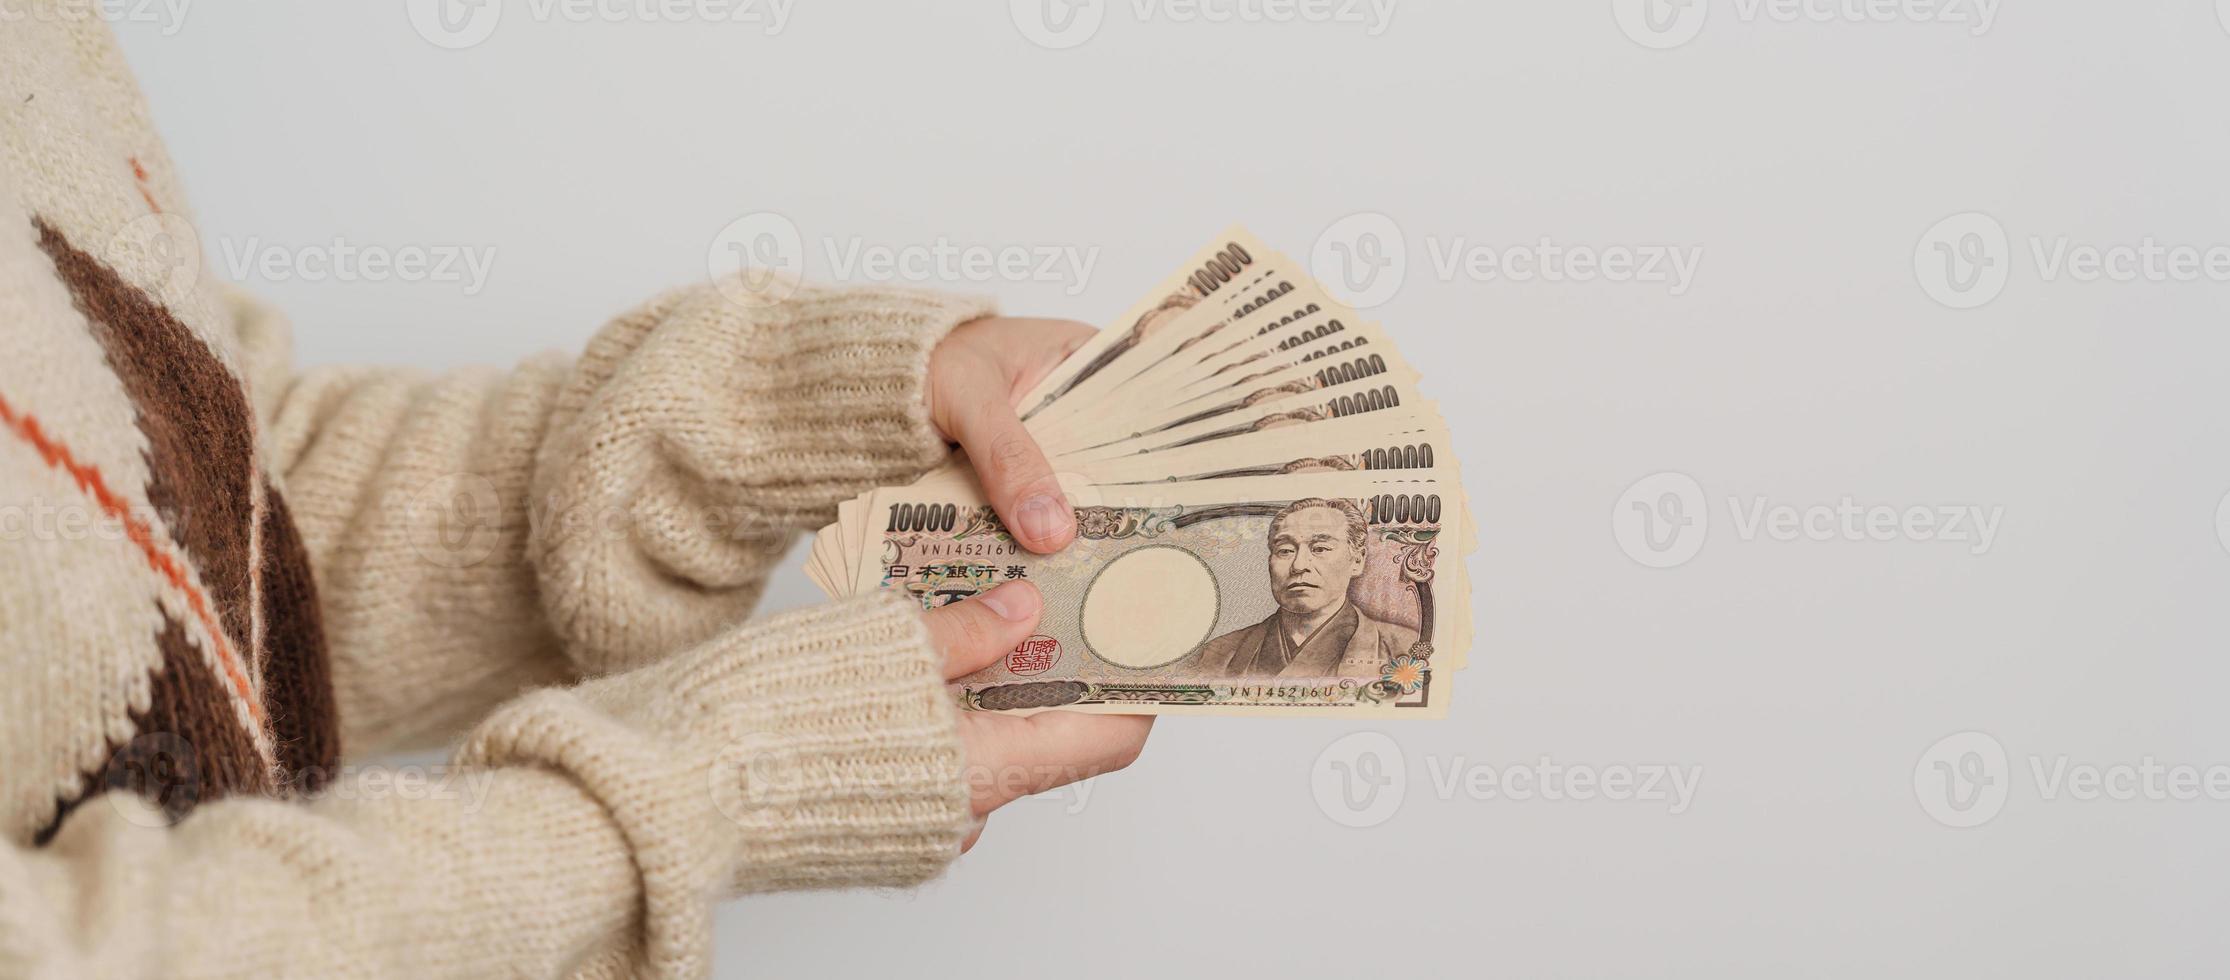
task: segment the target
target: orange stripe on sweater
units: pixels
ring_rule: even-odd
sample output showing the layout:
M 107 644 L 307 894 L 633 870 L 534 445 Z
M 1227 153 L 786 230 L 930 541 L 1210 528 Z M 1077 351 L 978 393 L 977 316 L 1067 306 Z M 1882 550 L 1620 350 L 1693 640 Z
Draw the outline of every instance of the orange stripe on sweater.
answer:
M 136 156 L 128 158 L 140 193 L 152 212 L 158 214 L 162 213 L 162 209 L 155 199 L 148 185 L 148 173 L 138 158 Z
M 179 558 L 162 547 L 146 522 L 131 514 L 125 502 L 109 488 L 97 467 L 79 462 L 66 446 L 45 433 L 34 416 L 17 412 L 4 396 L 0 396 L 0 423 L 34 448 L 48 465 L 67 474 L 81 492 L 90 496 L 103 512 L 122 523 L 128 539 L 139 548 L 148 564 L 183 594 L 190 609 L 212 639 L 225 674 L 259 725 L 268 724 L 262 704 L 254 695 L 246 675 L 204 593 L 191 583 Z

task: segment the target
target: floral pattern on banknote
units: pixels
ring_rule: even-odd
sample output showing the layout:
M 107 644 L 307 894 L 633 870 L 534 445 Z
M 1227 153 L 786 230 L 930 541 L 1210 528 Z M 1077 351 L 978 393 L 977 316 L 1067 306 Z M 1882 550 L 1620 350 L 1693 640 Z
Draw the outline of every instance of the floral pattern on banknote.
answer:
M 1382 681 L 1392 685 L 1401 693 L 1410 693 L 1421 689 L 1429 672 L 1429 665 L 1426 658 L 1405 654 L 1394 657 L 1382 668 Z
M 1079 537 L 1091 540 L 1112 540 L 1136 537 L 1156 538 L 1174 527 L 1174 523 L 1184 512 L 1184 507 L 1152 508 L 1089 506 L 1075 509 Z
M 1437 554 L 1434 544 L 1439 534 L 1438 529 L 1414 526 L 1392 526 L 1379 529 L 1380 538 L 1398 549 L 1399 563 L 1405 578 L 1414 583 L 1429 582 L 1433 576 L 1433 563 Z

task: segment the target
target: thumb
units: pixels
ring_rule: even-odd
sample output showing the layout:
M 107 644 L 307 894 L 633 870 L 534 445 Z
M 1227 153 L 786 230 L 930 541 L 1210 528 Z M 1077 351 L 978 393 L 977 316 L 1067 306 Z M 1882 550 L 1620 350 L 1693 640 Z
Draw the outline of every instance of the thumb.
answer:
M 1035 631 L 1043 603 L 1034 585 L 1024 581 L 1012 581 L 974 597 L 929 611 L 924 617 L 934 644 L 945 654 L 945 677 L 951 681 L 992 665 Z
M 1010 404 L 1002 399 L 982 399 L 960 411 L 955 434 L 982 481 L 989 501 L 1021 545 L 1040 554 L 1057 551 L 1074 539 L 1075 517 L 1053 468 Z

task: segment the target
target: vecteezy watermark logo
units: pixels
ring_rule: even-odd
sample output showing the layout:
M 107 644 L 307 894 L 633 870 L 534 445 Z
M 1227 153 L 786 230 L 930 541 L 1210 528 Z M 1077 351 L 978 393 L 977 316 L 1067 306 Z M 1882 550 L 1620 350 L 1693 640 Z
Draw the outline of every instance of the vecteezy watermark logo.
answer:
M 1583 283 L 1593 282 L 1663 284 L 1672 297 L 1685 295 L 1691 287 L 1702 259 L 1701 246 L 1678 247 L 1666 244 L 1615 244 L 1602 246 L 1560 242 L 1546 235 L 1532 242 L 1498 246 L 1472 242 L 1460 236 L 1444 241 L 1436 237 L 1426 239 L 1436 275 L 1441 281 Z
M 1066 295 L 1076 296 L 1086 288 L 1100 252 L 1097 246 L 968 243 L 940 236 L 932 241 L 899 245 L 868 242 L 858 237 L 822 239 L 828 269 L 840 280 L 864 279 L 877 282 L 947 283 L 959 281 L 973 282 L 1064 283 Z
M 1642 46 L 1657 50 L 1667 50 L 1687 43 L 1699 35 L 1705 24 L 1709 13 L 1706 0 L 1610 0 L 1613 16 L 1622 31 L 1631 39 Z
M 1025 38 L 1042 47 L 1053 50 L 1072 48 L 1085 43 L 1098 31 L 1105 17 L 1105 0 L 1009 0 L 1010 15 L 1015 25 Z
M 708 789 L 717 809 L 737 824 L 748 826 L 777 818 L 768 808 L 775 803 L 795 799 L 804 787 L 799 760 L 799 746 L 789 737 L 773 733 L 755 732 L 725 744 L 708 770 Z
M 53 500 L 35 494 L 26 500 L 19 498 L 0 505 L 0 545 L 37 541 L 84 541 L 127 542 L 143 527 L 177 529 L 194 519 L 194 515 L 175 509 L 165 512 L 154 507 L 126 504 L 123 512 L 114 514 L 96 503 L 75 495 Z
M 203 267 L 203 257 L 196 229 L 181 217 L 166 212 L 143 215 L 127 223 L 109 238 L 104 247 L 104 257 L 112 267 L 134 273 L 135 281 L 146 282 L 165 304 L 176 307 L 186 303 L 199 281 Z
M 1989 303 L 2005 291 L 2012 268 L 2026 256 L 2035 279 L 2042 283 L 2180 284 L 2195 283 L 2230 284 L 2230 243 L 2165 243 L 2149 235 L 2122 241 L 2078 241 L 2068 235 L 2021 235 L 2022 248 L 2012 247 L 2005 229 L 1994 217 L 1978 212 L 1964 212 L 1939 221 L 1920 238 L 1913 255 L 1915 275 L 1924 291 L 1939 302 L 1955 309 L 1970 309 Z
M 1913 268 L 1917 281 L 1929 296 L 1949 308 L 1963 310 L 1988 304 L 2003 292 L 2009 277 L 2011 258 L 2006 232 L 1996 219 L 1982 212 L 1965 212 L 1942 219 L 1921 236 L 1913 251 Z
M 102 774 L 109 801 L 128 824 L 153 828 L 174 825 L 199 802 L 204 786 L 197 755 L 192 744 L 177 734 L 166 732 L 148 732 L 139 734 L 112 756 Z
M 1899 506 L 1891 504 L 1862 504 L 1849 495 L 1830 503 L 1791 504 L 1754 494 L 1725 496 L 1728 523 L 1739 540 L 1750 542 L 1761 538 L 1776 542 L 1943 542 L 1965 544 L 1970 555 L 1983 555 L 1992 548 L 2003 521 L 2003 507 L 1966 504 Z M 1670 568 L 1687 563 L 1702 547 L 1711 527 L 1703 487 L 1688 475 L 1667 471 L 1639 479 L 1614 501 L 1611 520 L 1615 540 L 1629 557 L 1649 568 Z
M 759 26 L 769 36 L 783 31 L 795 0 L 510 0 L 535 22 L 559 21 L 576 24 L 669 23 L 739 24 Z M 429 42 L 447 49 L 465 49 L 484 42 L 496 31 L 506 0 L 409 0 L 408 15 L 415 30 Z
M 771 306 L 788 298 L 796 289 L 804 264 L 803 238 L 795 223 L 776 212 L 754 212 L 731 222 L 716 235 L 707 251 L 707 273 L 722 295 L 738 305 L 753 308 Z
M 1544 235 L 1535 240 L 1506 244 L 1479 243 L 1464 235 L 1427 235 L 1422 238 L 1431 276 L 1441 282 L 1582 284 L 1601 283 L 1663 285 L 1672 296 L 1686 295 L 1693 283 L 1702 259 L 1702 247 L 1664 244 L 1596 244 L 1568 242 Z M 1318 236 L 1310 253 L 1310 272 L 1361 309 L 1386 303 L 1400 290 L 1410 271 L 1408 239 L 1393 218 L 1379 212 L 1359 212 L 1337 220 Z
M 1406 762 L 1396 741 L 1383 733 L 1366 731 L 1347 734 L 1327 746 L 1318 756 L 1311 770 L 1311 789 L 1319 809 L 1332 821 L 1351 828 L 1375 827 L 1391 819 L 1400 808 L 1406 789 Z
M 487 40 L 499 25 L 502 13 L 501 0 L 407 0 L 407 14 L 413 27 L 421 37 L 437 46 L 453 50 L 473 47 Z
M 1681 766 L 1659 763 L 1592 765 L 1561 763 L 1544 754 L 1531 763 L 1474 764 L 1459 756 L 1446 760 L 1429 756 L 1426 764 L 1436 799 L 1574 802 L 1590 801 L 1664 803 L 1672 816 L 1685 813 L 1692 805 L 1703 774 L 1702 765 Z
M 1388 28 L 1397 0 L 1127 0 L 1132 14 L 1139 22 L 1162 21 L 1178 24 L 1206 23 L 1285 24 L 1293 23 L 1363 25 L 1366 36 L 1377 37 Z M 1104 20 L 1108 0 L 1009 0 L 1010 15 L 1019 32 L 1034 44 L 1056 50 L 1076 47 L 1093 38 Z
M 1602 765 L 1565 763 L 1544 755 L 1531 762 L 1481 763 L 1460 756 L 1429 756 L 1425 761 L 1429 782 L 1421 785 L 1438 801 L 1581 802 L 1594 801 L 1664 803 L 1675 816 L 1689 810 L 1701 781 L 1702 767 L 1655 763 Z M 1311 790 L 1321 812 L 1338 824 L 1353 828 L 1371 828 L 1387 822 L 1399 810 L 1410 789 L 1406 762 L 1395 740 L 1377 732 L 1355 732 L 1337 739 L 1319 754 L 1311 770 Z
M 2215 514 L 2215 529 L 2218 542 L 2226 551 L 2230 551 L 2230 493 L 2226 493 L 2219 502 Z
M 53 0 L 0 0 L 0 26 L 29 20 L 52 23 L 81 23 L 95 18 L 110 23 L 157 24 L 161 36 L 174 36 L 182 27 L 193 0 Z
M 244 239 L 223 238 L 219 242 L 224 269 L 235 282 L 256 278 L 268 282 L 290 281 L 360 283 L 395 282 L 457 284 L 466 296 L 478 295 L 486 285 L 495 260 L 495 247 L 442 244 L 407 244 L 398 246 L 354 243 L 338 237 L 329 242 L 304 245 L 283 245 L 252 236 Z
M 1970 36 L 1980 37 L 1993 28 L 2001 0 L 1730 0 L 1731 14 L 1743 23 L 1877 24 L 1904 23 L 1959 26 L 1967 29 Z M 1623 32 L 1638 44 L 1659 50 L 1677 47 L 1694 39 L 1704 27 L 1710 0 L 1612 0 L 1613 15 Z
M 741 305 L 760 306 L 783 299 L 796 289 L 810 253 L 818 252 L 829 273 L 839 280 L 926 284 L 973 283 L 1063 284 L 1068 295 L 1077 296 L 1087 287 L 1101 248 L 1067 243 L 991 243 L 958 241 L 941 235 L 930 241 L 896 244 L 870 241 L 861 236 L 806 236 L 789 218 L 775 212 L 757 212 L 730 224 L 715 238 L 708 251 L 708 272 L 722 293 Z
M 275 780 L 259 787 L 221 789 L 228 800 L 256 796 L 300 804 L 324 799 L 438 801 L 456 804 L 458 813 L 480 813 L 493 787 L 496 770 L 483 766 L 370 763 L 327 766 L 286 767 Z M 141 733 L 112 754 L 102 774 L 107 790 L 104 797 L 126 823 L 153 828 L 174 825 L 216 788 L 206 781 L 193 743 L 176 733 L 158 732 Z
M 2016 769 L 2002 743 L 1981 731 L 1965 731 L 1938 740 L 1921 755 L 1912 772 L 1915 797 L 1928 816 L 1951 828 L 1972 828 L 1992 821 L 2006 807 L 2023 774 L 2038 803 L 2148 802 L 2230 802 L 2230 764 L 2166 763 L 2149 754 L 2132 761 L 2082 762 L 2064 753 L 2050 756 L 2033 753 L 2025 755 Z
M 429 479 L 399 504 L 392 523 L 402 528 L 415 553 L 427 563 L 444 568 L 472 567 L 488 559 L 501 542 L 502 501 L 492 481 L 475 473 L 451 473 Z
M 1399 291 L 1406 273 L 1407 244 L 1398 225 L 1387 215 L 1375 212 L 1363 212 L 1346 216 L 1326 228 L 1317 238 L 1310 253 L 1311 275 L 1338 288 L 1355 308 L 1365 309 L 1383 304 Z
M 1701 484 L 1685 474 L 1668 471 L 1647 476 L 1635 482 L 1617 499 L 1612 516 L 1613 533 L 1622 550 L 1635 561 L 1650 568 L 1667 568 L 1685 564 L 1701 550 L 1708 534 L 1708 509 Z
M 1912 774 L 1912 786 L 1922 809 L 1935 820 L 1949 827 L 1970 828 L 1989 822 L 2003 809 L 2010 793 L 2011 777 L 2007 755 L 2001 743 L 1985 732 L 1967 731 L 1944 737 L 1929 747 L 1916 762 Z
M 1902 507 L 1888 504 L 1862 504 L 1847 495 L 1835 502 L 1800 505 L 1776 503 L 1761 494 L 1747 499 L 1731 495 L 1725 500 L 1737 537 L 1748 542 L 1762 537 L 1779 542 L 1809 541 L 1820 542 L 1945 542 L 1967 544 L 1969 555 L 1985 555 L 1993 545 L 2003 518 L 2003 507 L 1961 504 Z

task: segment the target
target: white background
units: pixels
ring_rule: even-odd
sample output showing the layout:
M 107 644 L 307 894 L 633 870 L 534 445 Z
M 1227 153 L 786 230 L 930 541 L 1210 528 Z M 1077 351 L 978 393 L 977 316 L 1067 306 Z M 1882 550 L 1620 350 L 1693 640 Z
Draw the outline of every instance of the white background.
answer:
M 1448 722 L 1382 726 L 1407 777 L 1384 823 L 1351 829 L 1312 792 L 1322 751 L 1356 727 L 1334 721 L 1166 720 L 1133 770 L 999 813 L 978 850 L 920 893 L 791 895 L 740 901 L 720 914 L 721 975 L 1198 976 L 1242 968 L 1296 976 L 2180 976 L 2220 968 L 2230 801 L 2046 798 L 2036 765 L 2230 764 L 2222 603 L 2230 572 L 2215 513 L 2230 483 L 2223 282 L 2087 282 L 2041 270 L 2029 243 L 2212 245 L 2224 239 L 2230 37 L 2212 3 L 2009 3 L 1993 25 L 1784 21 L 1711 0 L 1697 36 L 1627 34 L 1611 2 L 1400 3 L 1375 37 L 1370 23 L 1210 23 L 1105 0 L 1097 33 L 1068 50 L 1033 44 L 1004 3 L 799 3 L 776 34 L 764 24 L 538 21 L 516 0 L 483 44 L 446 51 L 415 32 L 402 4 L 196 2 L 178 21 L 120 26 L 222 271 L 226 244 L 493 247 L 488 284 L 247 280 L 296 317 L 301 360 L 461 365 L 580 345 L 603 319 L 661 287 L 705 276 L 707 245 L 736 217 L 774 210 L 802 229 L 810 275 L 830 276 L 823 243 L 1100 249 L 1088 282 L 983 282 L 1012 312 L 1105 319 L 1230 220 L 1301 256 L 1343 216 L 1384 213 L 1407 246 L 1401 287 L 1378 308 L 1454 427 L 1483 533 L 1473 568 L 1481 639 Z M 1434 249 L 1527 246 L 1546 237 L 1563 246 L 1701 248 L 1694 284 L 1482 280 L 1439 274 Z M 1693 802 L 1479 798 L 1437 789 L 1434 772 L 1539 764 L 1702 767 Z M 1729 508 L 1834 505 L 2000 509 L 1995 541 L 1746 538 Z M 1973 210 L 2005 230 L 2003 295 L 1961 312 L 1925 291 L 1937 221 Z M 1704 544 L 1685 564 L 1645 568 L 1635 550 L 1628 487 L 1667 470 L 1696 480 Z M 1984 731 L 2010 758 L 1948 795 L 1932 763 L 1992 762 L 1945 735 Z M 1960 809 L 1980 789 L 2001 794 L 2003 809 L 1967 830 Z M 815 601 L 802 575 L 783 573 L 767 608 Z

